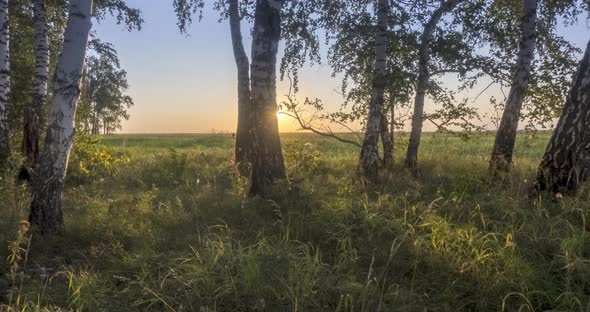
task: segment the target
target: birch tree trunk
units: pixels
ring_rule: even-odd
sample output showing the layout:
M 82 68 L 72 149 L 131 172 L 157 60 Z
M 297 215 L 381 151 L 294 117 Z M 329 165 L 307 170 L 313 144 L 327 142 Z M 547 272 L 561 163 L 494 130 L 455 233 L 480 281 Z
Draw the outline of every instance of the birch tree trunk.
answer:
M 562 113 L 546 149 L 544 156 L 537 173 L 536 189 L 540 191 L 547 190 L 556 193 L 572 194 L 578 190 L 581 183 L 585 181 L 589 173 L 590 167 L 590 42 L 588 42 L 585 53 L 573 82 Z
M 93 106 L 94 110 L 93 115 L 92 129 L 91 134 L 94 135 L 99 135 L 100 133 L 100 122 L 97 105 L 95 103 Z
M 389 103 L 389 107 L 385 111 L 385 115 L 389 114 L 391 119 L 389 123 L 387 123 L 387 118 L 385 118 L 385 123 L 386 121 L 385 127 L 389 129 L 388 135 L 388 139 L 382 139 L 384 151 L 384 166 L 393 165 L 394 161 L 395 137 L 395 99 L 393 91 L 394 90 L 390 91 Z
M 10 155 L 10 108 L 10 66 L 9 43 L 9 23 L 8 0 L 0 0 L 0 166 L 4 166 Z
M 33 0 L 33 21 L 35 32 L 35 42 L 36 46 L 35 55 L 35 72 L 33 82 L 33 92 L 31 104 L 24 108 L 24 126 L 22 148 L 23 153 L 27 159 L 30 166 L 36 162 L 39 155 L 39 141 L 41 130 L 43 126 L 43 120 L 45 103 L 47 95 L 47 86 L 49 70 L 49 47 L 47 31 L 47 22 L 46 15 L 45 0 Z
M 430 77 L 428 68 L 430 60 L 430 47 L 434 32 L 438 23 L 444 14 L 453 10 L 461 0 L 448 0 L 442 3 L 440 7 L 436 9 L 425 26 L 420 39 L 418 67 L 418 76 L 416 86 L 416 93 L 414 105 L 414 110 L 412 118 L 412 125 L 411 130 L 405 163 L 407 167 L 413 170 L 417 169 L 418 152 L 421 138 L 423 123 L 425 99 Z
M 390 99 L 390 103 L 389 112 L 391 120 L 389 125 L 390 129 L 389 135 L 390 135 L 391 148 L 392 160 L 392 165 L 394 160 L 395 139 L 395 104 L 396 102 L 394 97 L 392 96 Z
M 257 0 L 253 33 L 251 75 L 251 118 L 250 122 L 252 138 L 251 152 L 252 160 L 252 174 L 250 190 L 251 195 L 269 195 L 273 183 L 277 180 L 286 178 L 284 162 L 278 128 L 276 94 L 276 67 L 278 47 L 281 33 L 281 12 L 283 0 Z
M 231 35 L 234 57 L 237 68 L 238 92 L 238 122 L 235 141 L 235 162 L 238 164 L 242 162 L 250 160 L 249 154 L 250 146 L 250 88 L 249 65 L 249 61 L 244 48 L 240 25 L 241 19 L 240 17 L 238 0 L 229 0 L 229 15 Z
M 64 44 L 55 70 L 52 105 L 48 120 L 48 126 L 45 141 L 44 149 L 39 160 L 39 166 L 34 174 L 31 207 L 29 221 L 40 228 L 43 233 L 54 233 L 63 231 L 63 216 L 61 204 L 61 200 L 69 155 L 73 140 L 74 132 L 74 120 L 77 104 L 80 94 L 80 88 L 91 22 L 92 0 L 70 0 L 68 21 L 64 35 Z
M 383 158 L 382 163 L 384 168 L 391 166 L 393 163 L 393 135 L 390 131 L 387 116 L 385 112 L 381 114 L 380 125 L 380 131 L 381 139 L 383 150 Z
M 387 81 L 386 61 L 387 55 L 387 36 L 389 5 L 388 0 L 379 0 L 377 3 L 377 24 L 375 28 L 375 56 L 372 86 L 372 93 L 370 103 L 365 134 L 359 157 L 359 172 L 365 177 L 371 181 L 376 182 L 379 176 L 379 168 L 380 164 L 379 160 L 378 141 L 382 126 L 384 91 Z
M 511 167 L 514 147 L 517 133 L 517 129 L 521 110 L 529 83 L 531 71 L 531 65 L 533 60 L 536 43 L 537 0 L 522 0 L 523 16 L 521 22 L 521 39 L 519 45 L 519 49 L 515 75 L 513 79 L 511 88 L 496 136 L 490 163 L 490 169 L 492 172 L 501 171 L 509 171 Z

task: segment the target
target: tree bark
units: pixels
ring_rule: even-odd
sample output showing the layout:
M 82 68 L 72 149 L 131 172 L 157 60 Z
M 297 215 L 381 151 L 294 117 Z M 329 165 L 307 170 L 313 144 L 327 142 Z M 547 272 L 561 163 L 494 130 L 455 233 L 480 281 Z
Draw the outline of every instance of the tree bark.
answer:
M 32 224 L 38 226 L 43 233 L 54 233 L 63 231 L 63 217 L 61 201 L 70 150 L 73 142 L 75 113 L 80 93 L 80 88 L 91 22 L 92 0 L 70 0 L 68 21 L 64 35 L 64 44 L 56 67 L 53 86 L 53 97 L 44 147 L 33 181 L 32 199 L 29 220 Z
M 33 0 L 33 21 L 35 32 L 35 42 L 36 46 L 35 57 L 35 73 L 33 81 L 33 92 L 31 104 L 24 108 L 24 126 L 22 148 L 23 153 L 26 158 L 29 165 L 33 165 L 37 161 L 39 154 L 39 142 L 41 130 L 43 127 L 43 120 L 45 103 L 47 95 L 47 86 L 49 70 L 49 46 L 48 39 L 45 0 Z
M 393 135 L 394 134 L 390 133 L 389 124 L 386 113 L 384 111 L 381 115 L 380 124 L 380 131 L 381 139 L 383 150 L 383 159 L 382 161 L 383 167 L 387 168 L 393 164 Z
M 283 0 L 257 0 L 253 33 L 251 75 L 251 118 L 250 122 L 252 138 L 251 152 L 252 160 L 252 174 L 250 190 L 250 194 L 265 196 L 271 193 L 273 183 L 278 180 L 286 178 L 284 162 L 278 128 L 276 94 L 276 67 L 278 47 L 281 33 L 281 12 Z
M 250 160 L 249 154 L 250 146 L 250 91 L 249 62 L 247 55 L 244 48 L 240 24 L 241 20 L 239 10 L 238 0 L 229 0 L 229 15 L 231 36 L 233 51 L 237 69 L 238 91 L 238 121 L 235 140 L 235 160 L 236 164 Z
M 390 165 L 389 166 L 393 165 L 394 161 L 395 136 L 395 98 L 393 95 L 393 91 L 391 91 L 389 98 L 389 107 L 385 110 L 384 114 L 387 115 L 388 112 L 391 119 L 389 123 L 387 123 L 387 118 L 385 117 L 384 121 L 385 121 L 384 127 L 389 128 L 388 138 L 382 139 L 384 152 L 384 166 Z
M 10 100 L 10 64 L 9 41 L 9 23 L 8 0 L 0 0 L 0 167 L 5 165 L 10 155 Z
M 529 83 L 531 72 L 531 65 L 533 60 L 536 43 L 537 0 L 522 0 L 523 16 L 521 22 L 521 39 L 519 45 L 519 49 L 515 75 L 513 79 L 511 88 L 496 136 L 490 163 L 490 169 L 492 172 L 503 171 L 509 171 L 511 167 L 519 119 L 521 110 Z
M 537 173 L 536 189 L 540 191 L 546 190 L 556 193 L 572 194 L 579 190 L 580 184 L 586 180 L 590 169 L 590 42 L 588 42 L 585 53 L 573 82 L 562 113 L 546 149 L 544 156 Z
M 93 112 L 93 116 L 92 129 L 91 134 L 95 135 L 99 135 L 100 133 L 100 120 L 98 114 L 98 109 L 95 104 L 93 107 L 94 111 Z
M 390 101 L 390 105 L 389 109 L 390 111 L 390 119 L 391 117 L 389 128 L 390 126 L 390 134 L 389 132 L 391 145 L 392 160 L 392 164 L 394 160 L 395 138 L 395 98 L 391 95 Z
M 379 168 L 380 164 L 379 160 L 378 141 L 383 124 L 382 120 L 383 114 L 384 90 L 387 83 L 387 71 L 386 67 L 387 51 L 387 36 L 389 5 L 388 0 L 379 0 L 377 3 L 377 24 L 375 28 L 375 56 L 372 86 L 372 93 L 370 103 L 365 134 L 359 157 L 359 172 L 370 181 L 377 182 L 379 175 Z
M 425 99 L 430 77 L 428 69 L 430 58 L 430 46 L 436 26 L 444 14 L 453 10 L 461 0 L 448 0 L 442 3 L 440 7 L 436 9 L 425 26 L 420 38 L 418 69 L 418 76 L 416 86 L 416 92 L 414 106 L 414 110 L 412 118 L 412 125 L 411 130 L 405 163 L 407 167 L 413 170 L 417 169 L 418 151 L 421 138 L 423 123 Z

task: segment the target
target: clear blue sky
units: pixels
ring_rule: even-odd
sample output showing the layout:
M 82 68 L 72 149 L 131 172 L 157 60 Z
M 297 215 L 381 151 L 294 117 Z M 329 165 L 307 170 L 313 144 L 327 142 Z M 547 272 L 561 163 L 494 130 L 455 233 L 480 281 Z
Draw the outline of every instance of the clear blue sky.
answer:
M 219 22 L 219 13 L 212 10 L 210 1 L 208 1 L 203 20 L 192 25 L 188 37 L 180 34 L 176 25 L 176 18 L 170 0 L 128 0 L 128 5 L 141 9 L 145 23 L 141 31 L 128 32 L 109 19 L 99 24 L 95 22 L 93 28 L 102 40 L 113 43 L 118 50 L 122 65 L 128 73 L 128 78 L 131 85 L 130 94 L 134 99 L 135 106 L 131 111 L 131 119 L 123 124 L 123 132 L 134 133 L 182 133 L 209 132 L 214 129 L 229 132 L 234 131 L 237 116 L 236 101 L 237 94 L 235 67 L 229 34 L 229 26 L 226 21 Z M 321 98 L 331 108 L 335 110 L 339 107 L 342 98 L 334 91 L 340 88 L 340 79 L 332 78 L 329 66 L 304 67 L 301 76 L 300 97 Z M 562 30 L 565 36 L 581 48 L 585 46 L 590 34 L 585 20 L 574 27 Z M 288 119 L 280 119 L 281 131 L 296 131 L 296 126 Z M 243 25 L 243 33 L 247 52 L 250 45 L 249 26 Z M 280 101 L 288 89 L 287 83 L 279 83 L 277 94 Z

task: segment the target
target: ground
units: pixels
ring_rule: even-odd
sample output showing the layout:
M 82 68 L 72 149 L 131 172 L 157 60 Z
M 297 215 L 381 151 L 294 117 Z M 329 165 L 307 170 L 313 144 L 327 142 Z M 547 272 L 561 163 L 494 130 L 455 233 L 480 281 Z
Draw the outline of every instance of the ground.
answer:
M 116 135 L 99 138 L 77 137 L 77 147 L 72 153 L 64 197 L 66 231 L 61 237 L 47 238 L 34 232 L 29 244 L 30 232 L 18 221 L 26 219 L 29 192 L 26 185 L 15 186 L 11 171 L 0 182 L 0 310 L 19 311 L 489 311 L 590 311 L 590 239 L 586 222 L 590 214 L 589 192 L 583 191 L 574 198 L 556 198 L 531 193 L 532 180 L 550 134 L 519 134 L 514 173 L 491 180 L 486 169 L 493 140 L 492 134 L 477 135 L 466 141 L 454 136 L 428 133 L 420 148 L 420 173 L 414 176 L 398 165 L 385 174 L 380 186 L 363 186 L 355 177 L 358 148 L 308 134 L 284 134 L 282 140 L 291 183 L 278 183 L 276 193 L 269 199 L 247 198 L 247 182 L 232 166 L 232 135 Z M 396 162 L 402 164 L 407 135 L 397 137 Z

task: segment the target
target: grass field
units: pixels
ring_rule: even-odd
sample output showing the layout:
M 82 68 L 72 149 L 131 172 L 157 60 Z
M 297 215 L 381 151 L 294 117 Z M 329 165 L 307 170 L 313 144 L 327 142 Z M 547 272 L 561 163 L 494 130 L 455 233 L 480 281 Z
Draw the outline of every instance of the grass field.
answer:
M 586 220 L 590 215 L 589 193 L 585 191 L 575 198 L 557 199 L 530 195 L 531 184 L 549 135 L 543 132 L 532 138 L 522 133 L 518 139 L 514 174 L 491 181 L 486 173 L 493 135 L 478 135 L 466 141 L 448 135 L 425 134 L 420 153 L 420 174 L 416 178 L 398 165 L 384 176 L 382 185 L 362 188 L 354 177 L 358 148 L 307 134 L 283 134 L 283 146 L 291 183 L 268 199 L 246 197 L 247 183 L 231 165 L 232 141 L 230 135 L 119 135 L 104 137 L 98 144 L 87 138 L 80 138 L 71 158 L 64 199 L 66 231 L 63 237 L 48 240 L 35 234 L 30 242 L 23 228 L 19 234 L 19 220 L 26 218 L 28 199 L 27 186 L 15 186 L 10 172 L 0 183 L 0 276 L 0 310 L 17 311 L 391 311 L 590 311 L 590 239 Z M 400 136 L 396 148 L 397 163 L 401 162 L 407 137 Z

